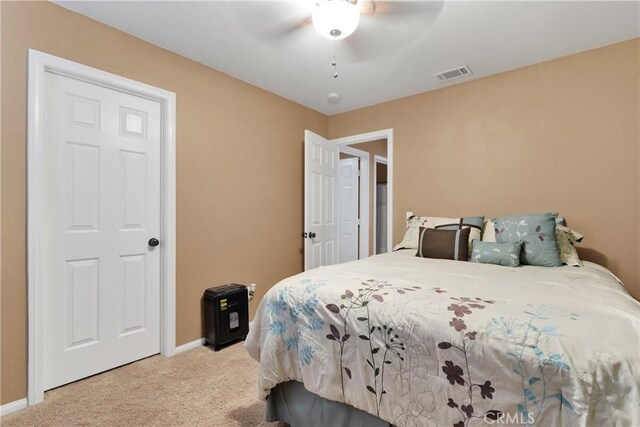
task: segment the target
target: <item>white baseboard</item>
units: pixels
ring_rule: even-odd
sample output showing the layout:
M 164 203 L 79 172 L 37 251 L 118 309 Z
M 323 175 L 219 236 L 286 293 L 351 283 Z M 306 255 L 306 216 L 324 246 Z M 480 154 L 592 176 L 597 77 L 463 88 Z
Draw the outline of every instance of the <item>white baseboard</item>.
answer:
M 28 405 L 27 399 L 23 397 L 23 399 L 8 403 L 4 405 L 0 406 L 0 416 L 3 416 L 22 409 L 26 408 Z
M 178 346 L 175 350 L 175 354 L 181 353 L 195 348 L 205 345 L 205 338 L 200 338 L 182 345 Z
M 178 354 L 198 347 L 206 345 L 206 343 L 205 338 L 202 338 L 186 343 L 175 348 L 175 352 L 172 354 Z M 249 321 L 249 328 L 251 328 L 253 321 Z

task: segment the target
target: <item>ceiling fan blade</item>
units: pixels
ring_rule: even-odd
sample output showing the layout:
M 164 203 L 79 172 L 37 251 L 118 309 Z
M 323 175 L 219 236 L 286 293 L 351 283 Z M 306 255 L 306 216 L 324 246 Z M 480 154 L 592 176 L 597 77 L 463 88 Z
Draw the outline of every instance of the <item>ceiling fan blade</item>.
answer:
M 378 15 L 410 14 L 424 13 L 427 12 L 431 9 L 430 1 L 384 1 L 364 0 L 364 3 L 371 3 L 371 6 L 362 5 L 368 10 L 373 11 L 369 14 Z
M 386 1 L 360 0 L 362 8 L 372 13 L 361 16 L 360 24 L 354 33 L 342 41 L 345 59 L 356 62 L 369 61 L 380 57 L 386 53 L 398 50 L 416 40 L 430 28 L 431 23 L 435 21 L 439 15 L 444 4 L 444 0 L 434 1 Z M 385 33 L 385 37 L 378 36 Z
M 376 3 L 372 0 L 359 0 L 358 3 L 360 14 L 366 16 L 375 14 L 376 8 Z
M 271 44 L 283 46 L 294 45 L 306 39 L 305 34 L 312 22 L 311 17 L 312 8 L 306 1 L 231 1 L 226 3 L 233 11 L 240 25 L 259 39 Z

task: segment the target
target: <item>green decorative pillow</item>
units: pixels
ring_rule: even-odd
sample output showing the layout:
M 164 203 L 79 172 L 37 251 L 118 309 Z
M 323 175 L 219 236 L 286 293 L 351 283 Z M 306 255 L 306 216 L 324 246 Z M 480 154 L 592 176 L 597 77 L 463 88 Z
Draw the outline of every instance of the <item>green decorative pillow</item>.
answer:
M 494 222 L 490 219 L 486 219 L 483 226 L 482 231 L 482 236 L 481 241 L 496 242 L 495 230 L 495 226 Z M 566 226 L 566 222 L 563 216 L 557 216 L 555 219 L 557 227 L 562 226 Z M 561 255 L 562 258 L 562 252 Z
M 543 214 L 532 214 L 507 216 L 496 218 L 492 220 L 495 224 L 496 240 L 499 243 L 522 243 L 522 248 L 520 256 L 520 263 L 524 265 L 529 265 L 551 267 L 562 266 L 556 238 L 556 221 L 557 213 L 545 213 Z
M 519 242 L 513 243 L 500 243 L 475 240 L 472 243 L 472 248 L 471 261 L 479 263 L 493 264 L 511 267 L 516 267 L 520 265 L 520 255 L 522 243 Z

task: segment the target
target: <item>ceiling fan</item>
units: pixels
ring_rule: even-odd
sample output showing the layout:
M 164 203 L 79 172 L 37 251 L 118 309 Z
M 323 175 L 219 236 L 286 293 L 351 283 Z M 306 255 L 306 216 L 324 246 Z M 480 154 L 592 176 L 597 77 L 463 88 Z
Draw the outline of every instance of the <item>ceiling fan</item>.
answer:
M 381 16 L 395 14 L 410 14 L 419 11 L 419 4 L 415 1 L 385 1 L 363 0 L 315 0 L 312 9 L 312 15 L 298 23 L 285 32 L 295 31 L 311 24 L 320 35 L 331 40 L 340 40 L 346 38 L 355 32 L 360 22 L 361 15 L 369 17 L 374 15 Z
M 418 39 L 422 33 L 428 29 L 438 16 L 446 0 L 289 0 L 285 1 L 239 1 L 229 2 L 239 21 L 245 29 L 262 41 L 283 50 L 308 47 L 316 49 L 324 49 L 323 43 L 314 43 L 312 39 L 333 41 L 332 48 L 346 64 L 371 60 L 395 52 Z

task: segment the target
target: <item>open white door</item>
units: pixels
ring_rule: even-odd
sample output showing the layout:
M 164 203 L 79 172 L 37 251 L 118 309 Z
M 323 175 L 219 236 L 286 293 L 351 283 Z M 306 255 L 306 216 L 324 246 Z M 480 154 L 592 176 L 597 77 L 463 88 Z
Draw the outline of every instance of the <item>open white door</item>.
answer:
M 358 249 L 359 243 L 359 169 L 360 159 L 356 157 L 339 159 L 339 180 L 338 178 L 339 210 L 338 218 L 339 224 L 339 258 L 341 263 L 357 260 L 359 257 Z
M 338 259 L 338 247 L 337 242 L 338 234 L 336 200 L 338 153 L 337 146 L 332 142 L 306 129 L 305 134 L 305 176 L 304 231 L 303 235 L 305 239 L 304 250 L 304 263 L 305 270 L 336 263 Z

